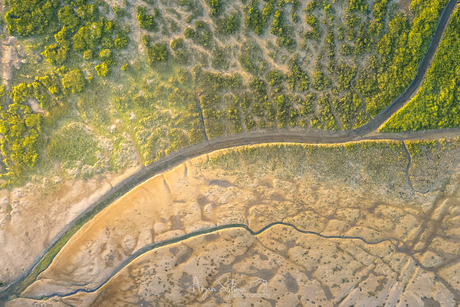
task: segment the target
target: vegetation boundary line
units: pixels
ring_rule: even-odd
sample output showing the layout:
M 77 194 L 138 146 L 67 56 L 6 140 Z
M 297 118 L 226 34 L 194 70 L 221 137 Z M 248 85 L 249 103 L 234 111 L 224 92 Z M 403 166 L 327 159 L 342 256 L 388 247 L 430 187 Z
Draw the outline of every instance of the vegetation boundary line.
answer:
M 418 133 L 413 136 L 409 135 L 404 138 L 405 133 L 394 133 L 391 137 L 381 134 L 374 136 L 355 137 L 346 133 L 322 134 L 318 133 L 309 135 L 304 133 L 282 132 L 274 132 L 272 133 L 251 133 L 239 134 L 234 136 L 217 138 L 202 142 L 177 151 L 162 159 L 157 161 L 146 167 L 144 167 L 137 173 L 125 179 L 116 186 L 111 188 L 106 194 L 102 196 L 91 206 L 60 232 L 59 237 L 51 247 L 45 251 L 38 262 L 21 278 L 10 285 L 7 289 L 0 293 L 0 299 L 13 294 L 19 295 L 21 293 L 36 280 L 37 276 L 47 268 L 60 250 L 75 233 L 86 223 L 106 207 L 141 183 L 156 175 L 179 165 L 187 160 L 219 150 L 243 146 L 250 146 L 263 144 L 280 143 L 313 144 L 341 144 L 360 141 L 400 141 L 403 139 L 420 139 L 422 134 Z M 456 129 L 442 129 L 442 131 L 434 130 L 424 133 L 423 138 L 429 138 L 431 134 L 437 136 L 444 131 L 452 135 L 460 135 L 460 128 Z
M 401 141 L 401 136 L 392 138 L 385 137 L 384 135 L 380 136 L 360 138 L 344 137 L 333 135 L 326 136 L 322 135 L 310 136 L 303 134 L 281 133 L 274 133 L 270 134 L 252 134 L 238 135 L 231 140 L 227 138 L 212 139 L 208 142 L 203 142 L 178 151 L 163 159 L 155 162 L 148 166 L 143 168 L 137 173 L 124 180 L 118 185 L 111 189 L 71 223 L 70 223 L 66 229 L 62 230 L 58 239 L 43 255 L 37 263 L 20 279 L 11 285 L 0 294 L 0 298 L 14 294 L 18 295 L 23 292 L 26 288 L 36 280 L 37 276 L 47 268 L 60 250 L 75 233 L 86 223 L 106 207 L 141 183 L 158 174 L 174 167 L 190 159 L 219 150 L 242 146 L 251 146 L 260 144 L 281 143 L 314 144 L 340 144 L 359 141 L 383 141 L 387 140 L 396 141 Z M 460 136 L 460 129 L 444 129 L 447 130 L 455 130 L 449 132 Z M 425 133 L 425 138 L 434 133 L 439 134 L 439 131 L 433 129 L 432 133 Z M 419 139 L 418 135 L 409 139 Z

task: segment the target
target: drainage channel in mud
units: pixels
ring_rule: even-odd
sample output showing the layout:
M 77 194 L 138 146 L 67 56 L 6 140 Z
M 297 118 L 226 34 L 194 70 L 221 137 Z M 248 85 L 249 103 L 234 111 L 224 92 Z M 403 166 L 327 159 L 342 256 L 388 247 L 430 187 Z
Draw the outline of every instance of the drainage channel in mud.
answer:
M 372 242 L 358 236 L 324 235 L 318 232 L 302 230 L 292 224 L 283 222 L 273 222 L 256 232 L 255 232 L 245 224 L 229 224 L 206 229 L 191 233 L 168 240 L 147 245 L 137 251 L 121 262 L 117 267 L 98 287 L 91 289 L 79 289 L 63 295 L 55 293 L 38 299 L 43 299 L 53 297 L 67 297 L 82 292 L 91 293 L 97 291 L 106 284 L 119 272 L 125 267 L 138 258 L 150 251 L 177 243 L 193 238 L 214 233 L 222 230 L 237 229 L 243 229 L 247 231 L 252 235 L 255 236 L 259 235 L 275 226 L 280 225 L 292 228 L 300 233 L 314 235 L 326 239 L 358 240 L 369 245 L 375 245 L 387 242 L 391 243 L 396 249 L 401 248 L 404 244 L 403 242 L 395 238 L 391 238 L 383 239 Z

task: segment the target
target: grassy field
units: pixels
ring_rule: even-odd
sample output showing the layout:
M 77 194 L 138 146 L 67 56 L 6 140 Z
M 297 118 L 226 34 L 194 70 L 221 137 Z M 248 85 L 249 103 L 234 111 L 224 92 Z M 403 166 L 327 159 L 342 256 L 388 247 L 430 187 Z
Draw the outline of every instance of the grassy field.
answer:
M 25 182 L 30 174 L 76 178 L 125 167 L 137 162 L 130 157 L 130 163 L 115 162 L 127 151 L 135 152 L 143 164 L 147 165 L 179 149 L 211 138 L 253 131 L 299 130 L 306 131 L 329 130 L 350 130 L 366 124 L 409 85 L 432 37 L 439 15 L 447 1 L 412 0 L 409 8 L 382 0 L 370 1 L 248 1 L 242 5 L 237 1 L 203 3 L 195 0 L 116 5 L 112 7 L 105 2 L 98 0 L 86 4 L 54 2 L 40 9 L 40 0 L 28 6 L 25 0 L 10 3 L 6 20 L 10 34 L 20 38 L 15 47 L 23 46 L 25 57 L 20 56 L 20 69 L 13 72 L 10 95 L 12 104 L 6 106 L 1 120 L 3 171 L 2 177 L 4 186 L 20 185 Z M 67 151 L 66 142 L 56 142 L 69 126 L 77 127 L 91 132 L 93 140 L 81 148 L 82 152 Z M 36 100 L 41 108 L 40 117 L 31 110 L 30 100 Z M 205 136 L 200 121 L 200 115 L 204 120 Z M 71 138 L 69 144 L 81 144 Z M 10 16 L 25 16 L 21 20 Z M 91 154 L 90 146 L 97 148 Z
M 445 32 L 434 60 L 426 76 L 422 86 L 415 97 L 402 109 L 381 127 L 380 131 L 385 132 L 426 130 L 434 129 L 460 127 L 460 53 L 457 51 L 460 50 L 460 12 L 458 6 Z

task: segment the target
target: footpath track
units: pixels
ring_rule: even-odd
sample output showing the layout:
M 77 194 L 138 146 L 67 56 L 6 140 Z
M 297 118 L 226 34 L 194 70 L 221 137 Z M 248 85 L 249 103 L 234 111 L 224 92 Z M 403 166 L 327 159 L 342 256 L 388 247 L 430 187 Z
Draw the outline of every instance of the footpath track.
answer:
M 436 29 L 426 53 L 420 64 L 416 76 L 408 88 L 380 113 L 367 124 L 359 128 L 353 130 L 333 132 L 315 132 L 281 131 L 262 133 L 247 133 L 211 139 L 206 139 L 202 142 L 179 150 L 162 159 L 155 162 L 143 168 L 137 173 L 126 179 L 110 190 L 58 234 L 49 248 L 43 252 L 38 262 L 22 277 L 0 292 L 0 302 L 11 295 L 19 295 L 31 284 L 35 281 L 37 276 L 48 267 L 52 260 L 62 247 L 81 226 L 93 218 L 96 214 L 133 188 L 149 178 L 174 167 L 192 158 L 220 150 L 238 146 L 277 143 L 331 144 L 336 144 L 364 140 L 410 140 L 449 137 L 460 135 L 460 128 L 446 129 L 418 132 L 388 133 L 377 133 L 378 128 L 405 105 L 417 92 L 421 86 L 428 70 L 433 60 L 451 16 L 458 5 L 458 0 L 450 0 L 441 14 Z

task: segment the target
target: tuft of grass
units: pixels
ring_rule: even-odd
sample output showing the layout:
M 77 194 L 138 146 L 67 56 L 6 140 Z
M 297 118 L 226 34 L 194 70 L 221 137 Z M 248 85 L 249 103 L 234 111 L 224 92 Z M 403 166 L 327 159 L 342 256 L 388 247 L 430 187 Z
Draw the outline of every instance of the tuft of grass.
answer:
M 91 131 L 79 123 L 71 123 L 53 134 L 47 149 L 49 156 L 61 162 L 69 161 L 74 162 L 83 159 L 84 164 L 93 165 L 97 159 L 94 153 L 98 144 Z

